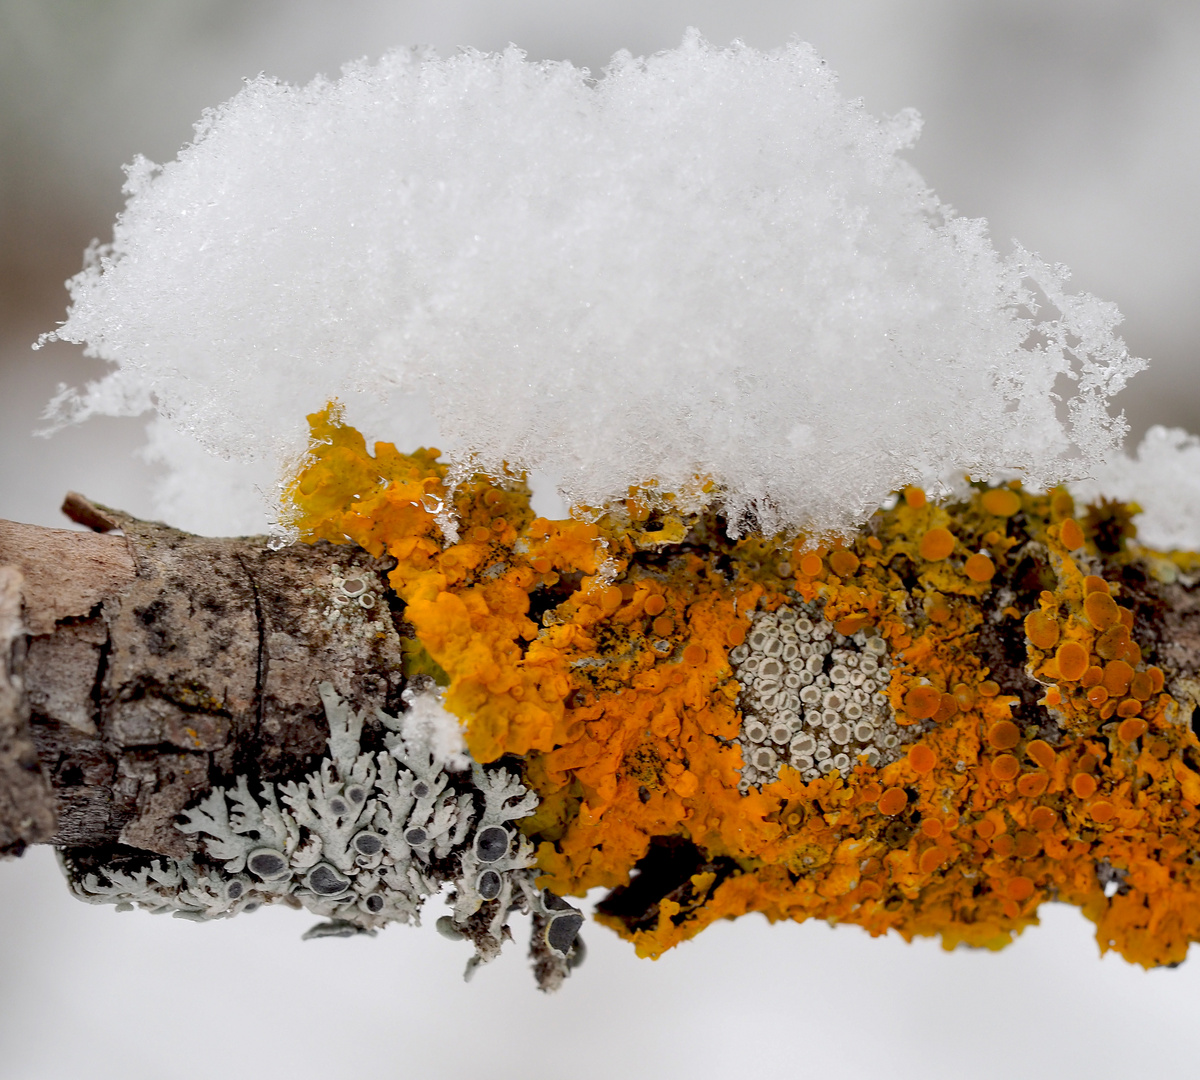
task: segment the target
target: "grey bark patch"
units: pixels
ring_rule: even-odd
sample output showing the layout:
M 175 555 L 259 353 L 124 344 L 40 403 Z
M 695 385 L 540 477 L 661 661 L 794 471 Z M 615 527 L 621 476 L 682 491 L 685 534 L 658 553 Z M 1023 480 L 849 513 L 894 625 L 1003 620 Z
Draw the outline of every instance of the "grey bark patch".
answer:
M 97 706 L 92 694 L 103 646 L 107 640 L 107 630 L 100 619 L 89 619 L 82 622 L 60 626 L 54 633 L 33 637 L 30 641 L 26 664 L 30 708 L 33 713 L 64 723 L 85 735 L 98 736 L 95 720 Z
M 103 727 L 106 738 L 120 748 L 164 744 L 190 750 L 215 750 L 226 744 L 236 728 L 249 734 L 255 728 L 258 633 L 253 588 L 238 557 L 247 541 L 224 542 L 195 537 L 165 527 L 127 521 L 122 523 L 137 565 L 137 576 L 127 589 L 104 604 L 112 644 L 101 691 Z
M 85 618 L 108 597 L 115 595 L 134 579 L 135 569 L 126 538 L 44 528 L 0 520 L 0 565 L 14 565 L 22 572 L 26 632 L 35 636 L 54 632 L 60 622 L 73 618 Z
M 130 847 L 179 858 L 187 854 L 195 846 L 175 827 L 174 818 L 199 794 L 208 789 L 208 760 L 203 754 L 128 754 L 120 760 L 119 769 L 122 775 L 137 782 L 134 817 L 120 830 L 119 842 Z
M 19 855 L 26 845 L 49 840 L 56 830 L 56 810 L 53 792 L 42 770 L 29 726 L 29 708 L 23 675 L 26 642 L 22 616 L 23 576 L 16 567 L 0 566 L 0 854 Z
M 167 745 L 193 751 L 209 751 L 221 749 L 229 740 L 233 720 L 228 716 L 196 710 L 186 710 L 176 703 L 147 690 L 144 696 L 125 701 L 114 702 L 106 712 L 106 735 L 109 741 L 117 746 L 130 748 L 142 746 Z

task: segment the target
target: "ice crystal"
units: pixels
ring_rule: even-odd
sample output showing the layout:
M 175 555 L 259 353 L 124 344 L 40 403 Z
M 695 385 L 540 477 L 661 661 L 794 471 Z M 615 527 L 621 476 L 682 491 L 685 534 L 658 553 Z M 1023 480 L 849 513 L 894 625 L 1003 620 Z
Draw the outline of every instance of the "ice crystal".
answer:
M 1109 400 L 1141 366 L 1112 332 L 1121 317 L 1112 305 L 1065 291 L 1066 273 L 1019 247 L 1001 257 L 981 221 L 954 217 L 900 155 L 920 131 L 915 112 L 879 120 L 839 94 L 834 76 L 809 46 L 795 43 L 775 52 L 710 45 L 692 31 L 679 48 L 641 59 L 618 53 L 599 80 L 567 63 L 529 63 L 516 48 L 497 55 L 399 51 L 298 88 L 262 76 L 198 123 L 195 141 L 163 167 L 140 158 L 128 168 L 128 202 L 109 245 L 95 248 L 71 285 L 72 307 L 59 335 L 114 363 L 105 380 L 56 401 L 60 418 L 140 411 L 152 405 L 215 454 L 260 465 L 205 464 L 184 442 L 156 434 L 155 452 L 176 462 L 187 482 L 168 483 L 165 496 L 177 518 L 192 520 L 187 499 L 204 506 L 218 471 L 274 494 L 271 473 L 304 449 L 304 416 L 339 394 L 358 402 L 350 416 L 377 436 L 408 445 L 430 434 L 430 412 L 463 471 L 526 468 L 556 475 L 571 505 L 599 506 L 650 480 L 671 491 L 717 491 L 731 525 L 839 527 L 861 520 L 899 485 L 1018 471 L 1035 487 L 1087 474 L 1119 442 L 1125 423 L 1107 412 Z
M 1134 519 L 1140 542 L 1158 550 L 1200 551 L 1200 438 L 1177 428 L 1171 429 L 1157 425 L 1149 429 L 1134 455 L 1121 454 L 1097 472 L 1096 477 L 1076 486 L 1076 494 L 1085 500 L 1103 496 L 1137 504 L 1142 510 Z

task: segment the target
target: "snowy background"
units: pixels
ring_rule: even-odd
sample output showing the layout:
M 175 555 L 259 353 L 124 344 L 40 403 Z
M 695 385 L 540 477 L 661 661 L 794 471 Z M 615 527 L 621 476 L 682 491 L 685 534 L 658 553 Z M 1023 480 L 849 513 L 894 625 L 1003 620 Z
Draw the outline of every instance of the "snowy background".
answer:
M 260 70 L 297 83 L 402 43 L 499 49 L 513 40 L 535 58 L 566 58 L 598 70 L 619 47 L 640 54 L 676 45 L 688 24 L 719 44 L 735 37 L 768 49 L 796 34 L 814 44 L 840 74 L 844 92 L 880 115 L 915 105 L 926 125 L 911 159 L 940 196 L 968 216 L 986 216 L 1002 252 L 1010 237 L 1074 270 L 1072 285 L 1118 303 L 1130 351 L 1152 363 L 1119 398 L 1137 439 L 1154 422 L 1200 431 L 1200 382 L 1192 356 L 1200 318 L 1200 218 L 1195 199 L 1200 161 L 1200 7 L 1180 2 L 795 2 L 701 0 L 389 3 L 240 0 L 0 0 L 0 516 L 55 526 L 66 489 L 147 514 L 154 471 L 137 457 L 144 430 L 140 420 L 94 420 L 45 442 L 30 434 L 57 384 L 95 378 L 102 368 L 65 344 L 32 354 L 28 343 L 63 317 L 63 287 L 92 237 L 106 238 L 122 201 L 120 165 L 138 154 L 170 160 L 204 107 L 226 99 Z M 1000 956 L 953 952 L 816 925 L 768 927 L 758 918 L 716 927 L 655 964 L 639 960 L 609 932 L 584 929 L 592 957 L 554 1000 L 536 994 L 518 949 L 464 987 L 459 980 L 462 950 L 427 929 L 393 928 L 374 940 L 299 942 L 312 916 L 276 910 L 208 927 L 84 906 L 69 897 L 47 850 L 0 866 L 0 1077 L 207 1077 L 228 1069 L 270 1077 L 300 1073 L 471 1076 L 719 1076 L 1075 1076 L 1104 1071 L 1161 1077 L 1195 1075 L 1190 1025 L 1200 1003 L 1200 967 L 1144 973 L 1113 957 L 1098 961 L 1088 924 L 1069 909 L 1044 908 L 1045 922 Z

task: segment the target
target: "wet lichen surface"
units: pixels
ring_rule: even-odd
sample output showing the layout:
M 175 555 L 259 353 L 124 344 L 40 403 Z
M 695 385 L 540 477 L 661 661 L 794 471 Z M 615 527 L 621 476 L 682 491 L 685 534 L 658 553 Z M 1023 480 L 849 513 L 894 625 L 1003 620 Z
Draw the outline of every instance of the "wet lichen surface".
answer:
M 313 416 L 314 448 L 289 491 L 303 538 L 353 544 L 397 560 L 389 582 L 402 603 L 409 666 L 445 686 L 445 707 L 461 719 L 472 758 L 516 769 L 541 802 L 519 826 L 536 848 L 539 883 L 561 897 L 608 887 L 597 917 L 653 957 L 718 920 L 757 911 L 774 920 L 812 918 L 987 948 L 1004 947 L 1053 899 L 1077 905 L 1096 923 L 1099 946 L 1146 966 L 1178 963 L 1200 933 L 1200 874 L 1195 837 L 1200 799 L 1200 745 L 1191 729 L 1190 675 L 1157 665 L 1159 583 L 1200 573 L 1196 555 L 1152 553 L 1129 543 L 1129 506 L 1077 507 L 1067 493 L 980 486 L 960 502 L 937 505 L 913 488 L 844 542 L 813 547 L 798 539 L 731 538 L 719 517 L 677 511 L 670 497 L 647 490 L 592 518 L 552 521 L 534 516 L 524 484 L 473 479 L 452 487 L 435 450 L 406 455 L 381 442 L 370 454 L 361 436 L 330 410 Z

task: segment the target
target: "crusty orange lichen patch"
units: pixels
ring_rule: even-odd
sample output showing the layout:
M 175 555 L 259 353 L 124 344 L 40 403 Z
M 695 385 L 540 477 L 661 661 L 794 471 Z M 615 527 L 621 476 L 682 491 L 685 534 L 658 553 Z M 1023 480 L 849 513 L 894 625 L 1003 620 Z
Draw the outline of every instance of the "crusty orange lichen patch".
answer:
M 1099 943 L 1145 965 L 1176 962 L 1200 935 L 1200 862 L 1194 846 L 1200 800 L 1200 748 L 1138 628 L 1147 600 L 1137 556 L 1124 549 L 1128 520 L 1111 507 L 1080 517 L 1066 492 L 1032 495 L 1014 486 L 977 491 L 959 505 L 936 505 L 913 487 L 858 536 L 821 547 L 797 538 L 727 537 L 716 520 L 677 511 L 669 493 L 639 492 L 591 520 L 550 521 L 533 515 L 523 483 L 478 478 L 450 490 L 435 450 L 404 455 L 381 443 L 373 451 L 328 409 L 312 418 L 315 444 L 290 489 L 297 525 L 306 539 L 356 544 L 397 561 L 390 575 L 419 671 L 436 672 L 476 760 L 518 762 L 541 804 L 521 826 L 537 846 L 542 883 L 563 895 L 610 887 L 599 917 L 653 957 L 719 919 L 758 910 L 771 919 L 821 919 L 993 948 L 1008 943 L 1051 897 L 1077 904 L 1097 923 Z

